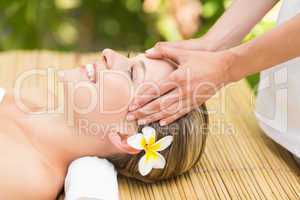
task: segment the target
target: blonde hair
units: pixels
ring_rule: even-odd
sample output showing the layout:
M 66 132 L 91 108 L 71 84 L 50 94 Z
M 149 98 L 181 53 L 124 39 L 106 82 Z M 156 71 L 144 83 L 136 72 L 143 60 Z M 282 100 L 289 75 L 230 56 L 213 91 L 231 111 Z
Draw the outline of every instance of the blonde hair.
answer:
M 157 140 L 167 135 L 173 135 L 173 142 L 171 146 L 160 153 L 166 158 L 166 165 L 164 169 L 153 169 L 147 176 L 142 176 L 138 171 L 138 163 L 140 159 L 144 154 L 144 151 L 136 155 L 129 155 L 110 159 L 114 164 L 118 172 L 124 176 L 140 180 L 144 182 L 153 182 L 170 178 L 181 174 L 192 168 L 199 160 L 203 152 L 208 131 L 208 117 L 205 105 L 204 104 L 200 107 L 192 111 L 169 125 L 162 127 L 157 123 L 148 124 L 156 130 L 156 134 Z M 138 130 L 139 133 L 144 126 L 140 126 Z

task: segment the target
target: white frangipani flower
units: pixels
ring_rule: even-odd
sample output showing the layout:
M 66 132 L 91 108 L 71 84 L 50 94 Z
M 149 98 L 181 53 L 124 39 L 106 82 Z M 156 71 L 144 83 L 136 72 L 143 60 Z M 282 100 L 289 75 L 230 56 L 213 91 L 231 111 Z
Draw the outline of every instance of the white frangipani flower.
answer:
M 145 155 L 139 160 L 138 167 L 140 174 L 144 176 L 148 174 L 153 169 L 151 168 L 158 169 L 162 169 L 165 167 L 166 161 L 165 159 L 159 152 L 169 147 L 173 140 L 173 136 L 167 136 L 162 138 L 156 142 L 156 133 L 154 128 L 147 126 L 142 129 L 142 133 L 138 133 L 127 138 L 127 142 L 129 146 L 136 149 L 145 151 Z

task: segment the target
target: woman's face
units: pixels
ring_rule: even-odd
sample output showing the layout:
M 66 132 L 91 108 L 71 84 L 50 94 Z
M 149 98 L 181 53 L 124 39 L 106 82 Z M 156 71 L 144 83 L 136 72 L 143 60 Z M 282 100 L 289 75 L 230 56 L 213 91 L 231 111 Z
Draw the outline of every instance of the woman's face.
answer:
M 81 131 L 89 131 L 89 134 L 107 133 L 112 131 L 124 134 L 132 134 L 136 130 L 136 126 L 135 122 L 127 122 L 126 117 L 128 110 L 128 106 L 132 98 L 139 88 L 147 84 L 156 82 L 168 76 L 174 69 L 172 65 L 166 61 L 149 59 L 142 54 L 140 54 L 132 58 L 128 58 L 112 50 L 107 49 L 102 52 L 100 61 L 89 66 L 88 68 L 84 67 L 64 71 L 62 79 L 64 83 L 66 104 L 65 109 L 67 116 L 72 118 Z M 93 69 L 95 72 L 93 76 L 89 71 Z

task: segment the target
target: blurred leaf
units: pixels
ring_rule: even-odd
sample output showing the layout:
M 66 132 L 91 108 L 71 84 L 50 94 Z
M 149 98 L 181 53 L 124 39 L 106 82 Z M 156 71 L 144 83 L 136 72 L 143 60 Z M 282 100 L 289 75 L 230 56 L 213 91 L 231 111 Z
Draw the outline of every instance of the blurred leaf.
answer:
M 141 7 L 142 4 L 141 1 L 133 0 L 126 0 L 126 7 L 129 11 L 134 12 L 142 11 L 141 10 L 142 5 Z
M 218 2 L 214 1 L 210 1 L 206 2 L 203 6 L 203 11 L 202 16 L 206 18 L 209 18 L 215 15 L 218 10 L 219 7 Z
M 174 19 L 170 17 L 171 13 L 170 6 L 173 0 L 150 0 L 147 5 L 151 7 L 151 12 L 147 12 L 143 11 L 145 1 L 139 0 L 0 0 L 0 27 L 0 50 L 19 49 L 48 49 L 68 51 L 93 51 L 105 48 L 110 48 L 121 50 L 142 51 L 154 45 L 157 41 L 164 40 L 178 40 L 182 38 Z M 230 5 L 231 0 L 201 0 L 202 8 L 201 26 L 195 37 L 203 35 L 216 21 L 221 16 L 224 11 L 226 6 Z M 261 24 L 257 27 L 246 37 L 246 41 L 256 37 L 271 27 L 268 21 Z
M 167 15 L 163 16 L 158 20 L 158 21 L 157 25 L 158 29 L 164 38 L 165 38 L 169 41 L 172 41 L 181 40 L 182 38 L 179 32 L 178 31 L 175 23 L 171 17 Z

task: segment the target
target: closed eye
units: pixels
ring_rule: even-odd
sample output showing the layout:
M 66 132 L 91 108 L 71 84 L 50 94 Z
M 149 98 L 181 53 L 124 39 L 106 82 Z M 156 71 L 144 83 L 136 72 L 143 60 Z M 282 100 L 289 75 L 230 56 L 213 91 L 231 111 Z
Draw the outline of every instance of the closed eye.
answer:
M 134 66 L 130 67 L 130 69 L 128 71 L 129 76 L 132 81 L 134 81 L 133 72 L 134 74 Z
M 145 73 L 146 69 L 144 61 L 140 60 L 138 61 L 136 61 L 132 66 L 130 70 L 130 77 L 133 82 L 142 81 L 143 81 L 145 77 Z

